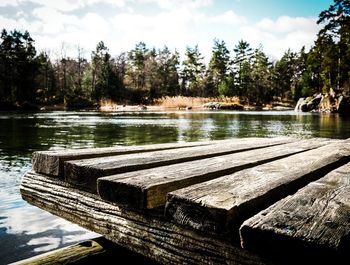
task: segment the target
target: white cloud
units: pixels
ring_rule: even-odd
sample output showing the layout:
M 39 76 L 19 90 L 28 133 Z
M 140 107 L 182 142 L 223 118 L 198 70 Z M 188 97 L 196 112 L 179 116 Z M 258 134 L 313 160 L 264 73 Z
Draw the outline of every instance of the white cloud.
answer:
M 246 23 L 247 21 L 245 17 L 237 15 L 234 11 L 230 10 L 223 13 L 223 14 L 210 17 L 209 16 L 209 21 L 213 23 L 220 23 L 228 25 L 237 25 Z
M 117 7 L 124 7 L 126 3 L 126 1 L 131 1 L 129 0 L 1 0 L 0 2 L 0 6 L 4 7 L 5 6 L 18 6 L 19 4 L 27 2 L 37 4 L 43 7 L 53 8 L 57 10 L 64 11 L 73 11 L 93 4 L 97 4 L 104 3 L 113 5 Z
M 257 23 L 257 27 L 263 30 L 274 32 L 278 32 L 283 33 L 294 31 L 299 29 L 303 29 L 305 31 L 314 31 L 318 29 L 317 22 L 316 24 L 317 19 L 316 18 L 294 17 L 285 16 L 281 16 L 275 21 L 274 21 L 269 18 L 265 18 L 261 20 L 261 21 Z
M 191 10 L 187 8 L 180 7 L 172 10 L 164 10 L 153 16 L 149 16 L 135 13 L 125 13 L 114 16 L 110 21 L 114 30 L 113 34 L 123 37 L 118 38 L 118 44 L 121 49 L 127 50 L 134 46 L 138 41 L 144 41 L 147 45 L 159 47 L 166 45 L 171 48 L 176 49 L 183 53 L 187 45 L 192 46 L 198 44 L 200 49 L 207 57 L 210 55 L 213 38 L 225 39 L 234 35 L 234 30 L 233 26 L 237 27 L 246 23 L 246 19 L 236 14 L 232 11 L 228 11 L 218 15 L 208 15 L 196 10 Z
M 314 18 L 294 17 L 282 16 L 274 20 L 269 18 L 265 18 L 253 25 L 247 25 L 241 28 L 240 31 L 243 39 L 249 42 L 253 47 L 257 47 L 259 44 L 263 44 L 264 49 L 267 54 L 276 58 L 280 58 L 289 47 L 293 51 L 298 52 L 304 46 L 309 49 L 313 45 L 316 35 L 320 28 L 316 23 L 316 19 Z
M 31 33 L 32 32 L 37 32 L 41 27 L 41 23 L 37 22 L 39 21 L 34 21 L 30 22 L 28 21 L 24 18 L 14 19 L 5 17 L 0 15 L 0 25 L 1 25 L 0 29 L 4 28 L 8 30 L 13 30 L 15 29 L 20 30 L 22 31 L 27 30 Z
M 266 53 L 271 56 L 277 58 L 283 55 L 284 51 L 290 48 L 294 51 L 299 51 L 302 46 L 311 47 L 319 29 L 315 18 L 281 16 L 276 19 L 265 18 L 256 23 L 250 22 L 247 17 L 242 16 L 233 10 L 225 10 L 220 13 L 206 12 L 215 4 L 213 0 L 73 0 L 17 0 L 11 1 L 1 0 L 1 5 L 10 4 L 20 4 L 25 1 L 40 4 L 31 13 L 36 20 L 29 20 L 31 17 L 28 12 L 19 7 L 17 15 L 10 18 L 0 14 L 0 24 L 7 29 L 27 29 L 36 41 L 37 49 L 49 49 L 59 51 L 62 42 L 67 43 L 67 47 L 71 47 L 71 54 L 76 56 L 76 45 L 80 45 L 89 53 L 94 50 L 98 41 L 103 40 L 113 55 L 132 49 L 138 41 L 143 41 L 150 47 L 160 48 L 165 45 L 172 49 L 177 49 L 180 53 L 184 53 L 186 46 L 193 46 L 198 44 L 200 50 L 208 59 L 210 56 L 214 38 L 224 40 L 231 51 L 241 38 L 248 41 L 252 47 L 257 47 L 262 44 Z M 115 16 L 103 16 L 103 13 L 89 13 L 77 15 L 74 11 L 80 8 L 99 3 L 108 3 L 117 7 Z M 142 6 L 152 4 L 157 5 L 151 13 L 142 12 Z
M 117 37 L 118 41 L 114 45 L 118 45 L 120 50 L 128 50 L 140 41 L 144 41 L 147 45 L 159 47 L 159 48 L 165 45 L 172 47 L 176 47 L 180 49 L 184 46 L 184 43 L 188 43 L 192 38 L 189 34 L 188 25 L 194 24 L 195 17 L 185 10 L 180 13 L 179 11 L 163 12 L 155 16 L 147 16 L 139 14 L 135 14 L 125 13 L 117 15 L 110 20 L 113 29 L 112 33 L 116 36 L 123 36 L 121 37 Z M 179 20 L 179 15 L 182 18 Z
M 160 8 L 168 10 L 172 10 L 181 8 L 194 9 L 205 7 L 207 7 L 213 4 L 213 0 L 137 0 L 137 2 L 145 4 L 149 3 L 153 3 L 157 4 Z
M 113 5 L 117 7 L 124 7 L 126 4 L 126 0 L 85 0 L 86 5 L 89 5 L 103 3 Z
M 9 6 L 17 6 L 19 4 L 17 0 L 1 0 L 0 3 L 0 7 Z
M 56 29 L 51 24 L 47 24 L 47 29 L 56 30 L 63 27 L 65 29 L 56 34 L 39 34 L 35 37 L 38 48 L 43 50 L 48 49 L 54 51 L 53 57 L 58 57 L 64 43 L 67 57 L 77 57 L 77 47 L 78 45 L 86 51 L 86 56 L 89 56 L 90 52 L 95 49 L 97 43 L 102 40 L 105 41 L 111 40 L 112 30 L 106 20 L 101 16 L 95 13 L 88 13 L 80 19 L 74 16 L 70 17 L 66 17 L 70 23 L 65 23 L 68 21 L 64 21 L 65 15 L 61 18 Z

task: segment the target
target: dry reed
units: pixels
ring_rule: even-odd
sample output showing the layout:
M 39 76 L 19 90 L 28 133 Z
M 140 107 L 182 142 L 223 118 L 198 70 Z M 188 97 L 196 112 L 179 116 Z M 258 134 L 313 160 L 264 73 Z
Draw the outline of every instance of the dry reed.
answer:
M 238 97 L 210 97 L 206 98 L 202 97 L 186 97 L 182 96 L 168 97 L 168 96 L 157 100 L 155 105 L 158 105 L 164 108 L 175 108 L 179 109 L 192 108 L 199 108 L 203 106 L 203 104 L 211 102 L 229 103 L 232 104 L 239 104 L 240 102 Z

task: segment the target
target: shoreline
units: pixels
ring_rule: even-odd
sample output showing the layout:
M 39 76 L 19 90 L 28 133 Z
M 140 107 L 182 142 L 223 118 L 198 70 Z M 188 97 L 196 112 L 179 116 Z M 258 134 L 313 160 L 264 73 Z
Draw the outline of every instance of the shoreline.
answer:
M 184 108 L 166 107 L 151 105 L 141 107 L 137 105 L 128 105 L 126 106 L 118 105 L 118 107 L 108 108 L 70 108 L 62 106 L 46 106 L 35 109 L 21 108 L 0 108 L 0 112 L 5 112 L 12 111 L 10 112 L 23 111 L 33 111 L 37 112 L 44 111 L 88 111 L 111 112 L 154 112 L 171 111 L 169 112 L 178 111 L 196 112 L 199 111 L 213 111 L 217 112 L 234 111 L 292 111 L 295 109 L 291 107 L 273 107 L 269 108 L 263 107 L 245 106 L 241 109 L 213 109 L 202 107 Z
M 208 111 L 215 110 L 220 111 L 224 110 L 239 111 L 267 111 L 272 110 L 276 111 L 283 110 L 294 110 L 295 104 L 290 101 L 281 101 L 279 100 L 264 104 L 251 103 L 242 101 L 238 97 L 208 98 L 201 98 L 178 96 L 176 97 L 165 97 L 157 100 L 149 104 L 136 104 L 125 102 L 116 103 L 110 100 L 101 100 L 97 103 L 92 103 L 88 105 L 72 105 L 58 104 L 48 105 L 32 103 L 27 101 L 21 103 L 15 102 L 17 103 L 0 102 L 0 111 L 65 111 L 69 110 L 86 111 L 117 112 L 162 111 Z
M 143 106 L 135 105 L 129 105 L 125 106 L 121 105 L 117 105 L 117 107 L 110 108 L 106 107 L 104 108 L 100 108 L 99 111 L 104 112 L 131 112 L 135 111 L 136 112 L 143 111 L 147 112 L 148 111 L 186 111 L 190 112 L 203 111 L 230 111 L 228 110 L 235 111 L 283 111 L 294 110 L 294 108 L 292 107 L 283 107 L 279 106 L 273 107 L 262 107 L 248 106 L 250 105 L 244 106 L 240 109 L 214 109 L 206 107 L 200 106 L 196 106 L 188 108 L 168 107 L 159 106 L 155 105 L 141 105 Z
M 130 104 L 132 105 L 112 104 L 104 105 L 100 106 L 96 105 L 92 107 L 68 107 L 62 104 L 58 105 L 39 105 L 28 103 L 22 105 L 18 105 L 0 104 L 0 111 L 69 111 L 90 111 L 113 112 L 132 112 L 149 111 L 153 112 L 168 111 L 215 111 L 283 111 L 294 110 L 294 106 L 281 104 L 266 104 L 263 106 L 250 105 L 246 104 L 242 105 L 238 104 L 231 104 L 219 102 L 210 102 L 210 103 L 201 105 L 183 106 L 168 106 L 156 105 Z

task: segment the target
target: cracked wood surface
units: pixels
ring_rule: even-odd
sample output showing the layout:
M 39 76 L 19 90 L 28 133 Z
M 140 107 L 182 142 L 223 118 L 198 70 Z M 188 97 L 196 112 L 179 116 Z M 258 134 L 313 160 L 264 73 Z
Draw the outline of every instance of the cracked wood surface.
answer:
M 283 137 L 271 139 L 251 138 L 228 140 L 213 143 L 203 142 L 190 147 L 179 144 L 125 147 L 109 154 L 111 148 L 75 150 L 38 152 L 33 155 L 37 164 L 33 168 L 46 174 L 30 172 L 23 177 L 21 191 L 23 198 L 30 203 L 79 225 L 103 235 L 108 239 L 164 264 L 315 264 L 341 263 L 350 258 L 350 205 L 349 201 L 350 193 L 350 156 L 350 140 L 336 140 L 322 139 L 300 140 Z M 66 181 L 61 177 L 63 162 L 66 166 Z M 117 172 L 121 174 L 107 176 Z
M 315 180 L 323 176 L 330 171 L 350 161 L 350 145 L 348 140 L 328 145 L 265 164 L 241 171 L 206 182 L 194 185 L 169 193 L 167 198 L 166 209 L 166 215 L 176 223 L 188 226 L 203 231 L 217 233 L 221 234 L 228 233 L 238 238 L 238 229 L 242 222 L 277 201 L 296 191 L 310 182 Z
M 345 165 L 331 172 L 324 177 L 304 187 L 294 194 L 278 202 L 244 222 L 240 230 L 241 240 L 243 247 L 269 256 L 277 256 L 288 255 L 289 250 L 292 249 L 305 256 L 311 261 L 327 261 L 335 263 L 349 261 L 350 255 L 350 163 Z
M 224 143 L 228 140 L 223 140 L 221 141 L 191 142 L 185 143 L 177 143 L 148 145 L 134 146 L 120 146 L 101 148 L 70 149 L 59 150 L 51 151 L 42 151 L 34 152 L 32 160 L 33 164 L 33 170 L 36 172 L 48 175 L 55 177 L 63 176 L 64 164 L 65 161 L 91 158 L 127 154 L 138 153 L 172 149 L 189 147 L 210 145 L 220 143 Z
M 150 209 L 164 205 L 166 201 L 166 196 L 169 192 L 198 183 L 203 182 L 239 171 L 243 169 L 252 167 L 298 153 L 322 146 L 330 142 L 329 140 L 307 140 L 249 151 L 188 162 L 138 171 L 109 176 L 98 179 L 98 194 L 104 199 L 113 202 L 120 203 L 132 208 L 143 209 Z
M 283 137 L 279 138 L 253 138 L 237 139 L 223 143 L 215 144 L 207 146 L 190 147 L 186 148 L 158 151 L 136 154 L 130 154 L 124 155 L 71 161 L 64 162 L 64 173 L 66 181 L 88 191 L 96 193 L 96 183 L 97 179 L 104 176 L 127 172 L 150 168 L 196 160 L 251 150 L 296 141 L 296 139 Z
M 125 210 L 117 205 L 103 201 L 96 195 L 73 188 L 68 184 L 56 179 L 30 172 L 23 177 L 21 188 L 22 197 L 30 203 L 63 218 L 102 235 L 106 238 L 123 246 L 135 252 L 143 255 L 163 264 L 222 264 L 255 265 L 272 264 L 265 260 L 240 248 L 229 243 L 224 239 L 216 237 L 209 237 L 201 233 L 182 228 L 162 218 Z

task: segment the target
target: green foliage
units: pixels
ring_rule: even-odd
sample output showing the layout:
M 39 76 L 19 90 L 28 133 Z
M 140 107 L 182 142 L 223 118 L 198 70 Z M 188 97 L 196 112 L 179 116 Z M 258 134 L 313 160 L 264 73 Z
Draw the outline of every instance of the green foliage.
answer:
M 35 61 L 36 51 L 34 45 L 34 41 L 30 36 L 30 34 L 26 31 L 22 33 L 16 30 L 9 33 L 4 29 L 1 34 L 0 53 L 0 94 L 2 102 L 14 102 L 35 101 L 36 93 L 34 83 L 35 77 L 38 67 L 36 60 Z
M 222 95 L 223 84 L 226 83 L 225 79 L 228 73 L 231 61 L 230 58 L 230 53 L 226 46 L 225 42 L 223 41 L 220 42 L 218 39 L 214 39 L 214 44 L 211 58 L 209 63 L 207 75 L 210 75 L 211 80 L 213 89 L 210 91 L 206 90 L 206 96 L 216 96 L 218 91 Z M 221 84 L 221 88 L 219 87 Z
M 54 66 L 53 66 L 47 53 L 42 51 L 36 58 L 38 69 L 37 73 L 35 77 L 36 97 L 36 101 L 42 104 L 46 104 L 57 103 L 59 100 L 59 91 L 57 88 L 57 83 Z
M 253 52 L 251 47 L 249 43 L 242 40 L 240 40 L 238 44 L 234 47 L 235 56 L 233 61 L 234 71 L 236 74 L 236 79 L 237 95 L 241 97 L 246 97 L 250 85 L 251 77 L 251 61 L 253 56 Z
M 266 103 L 271 101 L 272 91 L 272 77 L 271 64 L 268 58 L 263 51 L 261 46 L 260 48 L 256 50 L 254 54 L 251 74 L 252 82 L 248 95 L 250 101 L 256 102 L 258 104 Z
M 188 47 L 186 48 L 185 57 L 183 63 L 183 69 L 181 75 L 182 82 L 181 89 L 182 95 L 189 96 L 204 96 L 203 90 L 204 76 L 205 70 L 205 66 L 203 62 L 203 57 L 199 51 L 197 44 L 194 48 Z
M 334 0 L 334 4 L 329 7 L 329 9 L 320 13 L 318 23 L 324 24 L 324 26 L 319 33 L 315 48 L 320 50 L 323 57 L 320 61 L 321 65 L 320 75 L 322 79 L 323 90 L 331 87 L 339 91 L 343 90 L 343 89 L 349 81 L 350 55 L 350 0 Z
M 298 60 L 297 54 L 292 52 L 289 48 L 284 54 L 281 59 L 276 62 L 274 66 L 273 73 L 273 84 L 274 94 L 278 96 L 282 99 L 286 97 L 291 90 L 293 85 L 293 79 L 296 74 L 297 68 Z
M 220 96 L 225 96 L 230 97 L 235 96 L 235 79 L 233 74 L 231 74 L 227 76 L 226 75 L 225 79 L 220 82 L 218 88 L 218 92 Z
M 90 105 L 104 99 L 120 102 L 148 103 L 165 96 L 199 96 L 203 97 L 222 96 L 238 96 L 241 100 L 262 105 L 276 99 L 297 101 L 299 97 L 311 95 L 315 93 L 327 93 L 331 88 L 337 93 L 349 93 L 350 73 L 350 0 L 335 0 L 331 6 L 320 14 L 318 23 L 323 25 L 313 46 L 307 53 L 303 47 L 299 53 L 287 49 L 282 57 L 272 63 L 264 52 L 262 46 L 254 50 L 247 41 L 240 40 L 234 48 L 231 55 L 224 41 L 215 38 L 209 63 L 205 65 L 203 57 L 197 46 L 187 47 L 182 63 L 178 51 L 171 52 L 166 46 L 161 49 L 148 48 L 144 42 L 139 42 L 131 51 L 112 57 L 103 41 L 99 42 L 88 61 L 82 56 L 83 52 L 78 46 L 76 58 L 66 57 L 63 44 L 60 57 L 53 61 L 47 52 L 36 53 L 34 41 L 27 32 L 22 33 L 16 30 L 8 32 L 4 29 L 1 34 L 0 45 L 0 102 L 7 104 L 22 104 L 26 101 L 41 104 L 65 104 L 69 106 Z

